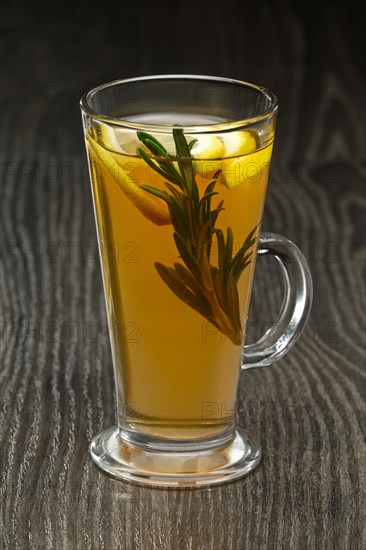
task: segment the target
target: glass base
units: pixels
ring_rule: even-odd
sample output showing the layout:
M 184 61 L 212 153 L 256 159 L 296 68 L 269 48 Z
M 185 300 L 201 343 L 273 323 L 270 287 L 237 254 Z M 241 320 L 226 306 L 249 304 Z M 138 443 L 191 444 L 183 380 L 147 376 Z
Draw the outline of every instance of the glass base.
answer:
M 227 445 L 210 449 L 180 452 L 148 450 L 135 446 L 121 438 L 117 427 L 112 427 L 98 434 L 93 440 L 90 448 L 93 461 L 105 472 L 117 479 L 156 486 L 181 488 L 190 487 L 197 487 L 225 483 L 241 477 L 247 474 L 257 466 L 261 459 L 261 450 L 245 432 L 239 428 L 235 429 L 235 438 Z

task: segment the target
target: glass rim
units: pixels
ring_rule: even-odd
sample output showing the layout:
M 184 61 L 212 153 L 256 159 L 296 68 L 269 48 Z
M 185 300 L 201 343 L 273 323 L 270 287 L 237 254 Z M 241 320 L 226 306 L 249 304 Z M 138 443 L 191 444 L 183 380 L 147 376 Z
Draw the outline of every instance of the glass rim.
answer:
M 185 131 L 191 133 L 217 132 L 235 129 L 239 127 L 248 126 L 268 118 L 278 109 L 278 102 L 277 98 L 271 91 L 264 87 L 240 80 L 224 77 L 188 74 L 180 74 L 167 74 L 151 75 L 111 81 L 93 88 L 87 92 L 81 97 L 80 104 L 82 111 L 91 118 L 97 121 L 115 125 L 120 127 L 138 130 L 144 130 L 148 129 L 157 132 L 171 132 L 177 125 L 140 123 L 109 116 L 96 111 L 90 106 L 89 101 L 91 96 L 105 89 L 118 85 L 149 80 L 179 79 L 194 80 L 202 80 L 234 84 L 254 90 L 268 98 L 270 102 L 269 107 L 259 114 L 253 117 L 248 117 L 238 120 L 201 125 L 183 125 Z

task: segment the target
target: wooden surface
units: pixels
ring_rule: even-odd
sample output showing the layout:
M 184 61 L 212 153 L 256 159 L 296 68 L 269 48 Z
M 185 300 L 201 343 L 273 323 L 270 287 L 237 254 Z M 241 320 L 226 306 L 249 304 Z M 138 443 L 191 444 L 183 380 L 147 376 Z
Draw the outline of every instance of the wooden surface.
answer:
M 72 550 L 232 550 L 280 549 L 359 550 L 365 548 L 365 484 L 363 439 L 365 380 L 365 267 L 364 120 L 361 63 L 362 18 L 350 4 L 291 5 L 286 2 L 177 2 L 175 15 L 170 3 L 119 3 L 112 8 L 71 3 L 51 3 L 49 7 L 11 2 L 3 7 L 3 82 L 1 247 L 1 371 L 0 449 L 2 525 L 0 529 L 1 550 Z M 100 270 L 96 257 L 94 221 L 78 109 L 79 96 L 94 85 L 117 78 L 167 72 L 187 72 L 232 76 L 268 86 L 279 96 L 280 112 L 264 229 L 286 234 L 302 248 L 310 263 L 314 281 L 314 305 L 308 327 L 295 348 L 275 366 L 242 374 L 238 403 L 238 422 L 260 441 L 265 456 L 259 468 L 247 478 L 220 487 L 191 491 L 149 489 L 110 480 L 93 466 L 87 447 L 93 435 L 114 421 L 114 390 Z M 279 276 L 272 262 L 258 264 L 252 310 L 250 339 L 276 317 L 281 295 Z

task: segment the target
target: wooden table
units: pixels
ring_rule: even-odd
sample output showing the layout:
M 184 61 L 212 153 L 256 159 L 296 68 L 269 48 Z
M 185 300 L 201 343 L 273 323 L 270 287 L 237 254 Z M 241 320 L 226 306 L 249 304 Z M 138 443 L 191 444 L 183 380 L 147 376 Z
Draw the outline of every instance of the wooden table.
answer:
M 3 550 L 112 550 L 116 549 L 201 550 L 314 549 L 361 550 L 366 544 L 364 536 L 365 474 L 362 468 L 365 382 L 365 197 L 362 187 L 364 150 L 363 86 L 360 48 L 362 19 L 349 4 L 323 6 L 282 2 L 237 2 L 227 1 L 167 4 L 121 3 L 112 8 L 66 3 L 46 7 L 17 3 L 5 5 L 2 24 L 5 28 L 2 143 L 1 384 L 0 447 L 2 525 L 0 539 Z M 170 72 L 214 74 L 246 79 L 269 87 L 279 96 L 280 114 L 263 229 L 285 234 L 299 245 L 309 261 L 314 279 L 314 305 L 307 329 L 295 348 L 275 366 L 242 374 L 238 402 L 238 421 L 260 441 L 265 455 L 261 464 L 248 478 L 210 489 L 187 491 L 152 489 L 114 481 L 100 473 L 93 465 L 87 448 L 92 436 L 115 420 L 114 387 L 94 223 L 78 107 L 79 95 L 98 83 L 127 76 Z M 258 264 L 251 315 L 252 337 L 276 316 L 281 298 L 279 275 L 272 262 Z

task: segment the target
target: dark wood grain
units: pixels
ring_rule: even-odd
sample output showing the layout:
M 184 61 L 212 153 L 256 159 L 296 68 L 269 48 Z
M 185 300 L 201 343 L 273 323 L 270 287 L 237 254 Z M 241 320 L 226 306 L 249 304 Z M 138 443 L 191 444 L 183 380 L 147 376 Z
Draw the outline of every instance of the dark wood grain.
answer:
M 169 2 L 116 4 L 112 9 L 74 4 L 44 6 L 11 2 L 3 7 L 4 48 L 2 151 L 1 254 L 1 367 L 0 456 L 1 548 L 8 550 L 245 550 L 268 549 L 360 550 L 365 548 L 364 398 L 365 394 L 365 271 L 364 115 L 360 20 L 352 5 L 292 5 L 287 2 L 227 2 L 177 3 L 174 13 Z M 265 454 L 261 466 L 245 479 L 219 487 L 192 491 L 158 490 L 117 482 L 101 474 L 92 464 L 87 447 L 93 435 L 114 421 L 115 397 L 100 270 L 96 254 L 94 221 L 77 102 L 80 95 L 93 85 L 116 78 L 166 72 L 188 72 L 231 76 L 266 85 L 279 94 L 280 106 L 279 123 L 263 229 L 285 234 L 299 245 L 309 261 L 314 279 L 314 305 L 307 329 L 295 348 L 275 366 L 242 374 L 238 398 L 238 422 L 258 438 Z M 281 298 L 281 282 L 274 263 L 264 260 L 258 263 L 248 339 L 254 339 L 276 316 Z

